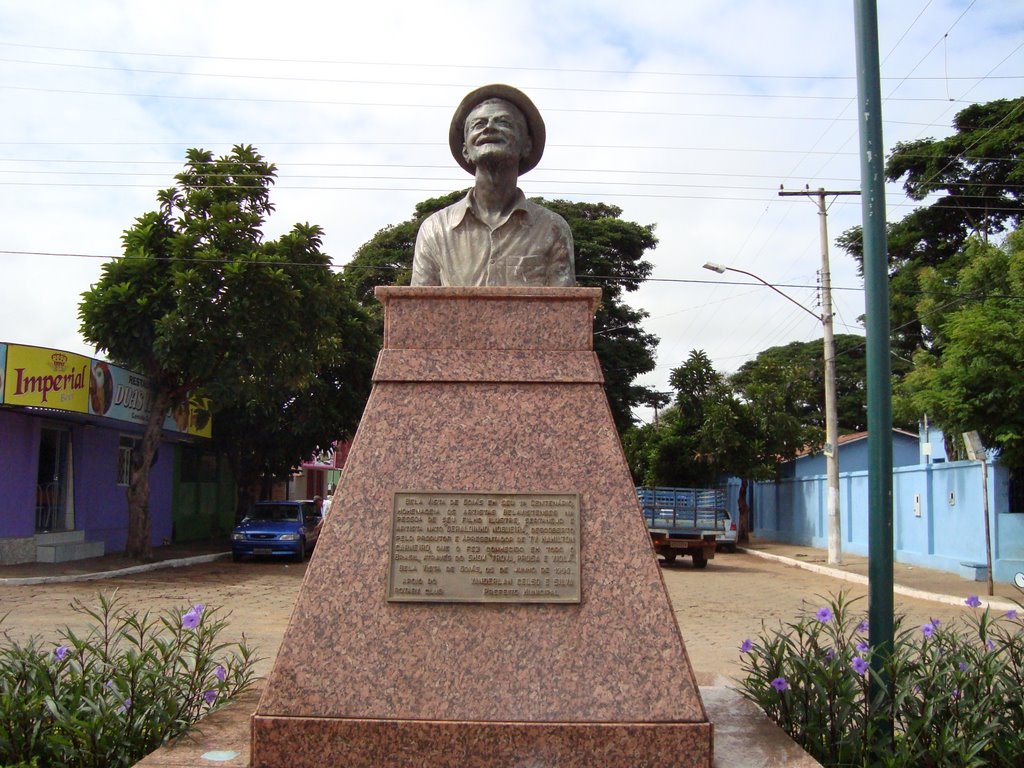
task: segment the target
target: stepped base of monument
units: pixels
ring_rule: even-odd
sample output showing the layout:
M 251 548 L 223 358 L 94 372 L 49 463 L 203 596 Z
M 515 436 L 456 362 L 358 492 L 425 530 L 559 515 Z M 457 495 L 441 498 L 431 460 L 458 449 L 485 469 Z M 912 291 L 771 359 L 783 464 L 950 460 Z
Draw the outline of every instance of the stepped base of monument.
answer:
M 276 718 L 254 717 L 254 749 L 260 756 L 255 768 L 319 768 L 324 765 L 344 765 L 350 768 L 385 768 L 414 765 L 441 768 L 492 768 L 496 766 L 557 766 L 561 768 L 635 765 L 638 754 L 646 765 L 711 766 L 710 743 L 711 724 L 672 724 L 518 723 L 357 720 L 318 718 Z
M 700 691 L 710 721 L 714 728 L 714 768 L 814 768 L 820 765 L 752 704 L 730 687 L 702 687 Z M 251 721 L 259 696 L 257 691 L 246 694 L 237 702 L 211 715 L 199 723 L 196 728 L 154 752 L 137 764 L 136 768 L 179 768 L 219 765 L 229 768 L 248 768 L 251 764 Z M 679 754 L 659 763 L 651 753 L 636 752 L 625 761 L 597 759 L 591 761 L 590 766 L 661 766 L 678 764 Z M 406 753 L 412 765 L 423 766 L 426 762 L 418 756 Z M 296 750 L 289 749 L 287 765 L 291 768 L 300 764 L 292 758 Z M 482 741 L 479 748 L 487 754 L 494 754 L 492 745 Z M 543 765 L 539 760 L 535 762 L 520 761 L 512 765 Z M 322 758 L 316 765 L 331 765 Z M 489 765 L 500 765 L 492 760 Z

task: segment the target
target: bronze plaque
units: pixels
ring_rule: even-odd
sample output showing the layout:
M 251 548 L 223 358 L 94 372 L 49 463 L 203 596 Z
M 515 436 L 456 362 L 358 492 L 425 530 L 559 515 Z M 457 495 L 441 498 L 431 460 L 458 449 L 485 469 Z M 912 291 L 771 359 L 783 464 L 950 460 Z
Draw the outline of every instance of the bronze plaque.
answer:
M 394 492 L 388 594 L 388 601 L 439 602 L 580 603 L 580 550 L 579 493 L 522 493 Z

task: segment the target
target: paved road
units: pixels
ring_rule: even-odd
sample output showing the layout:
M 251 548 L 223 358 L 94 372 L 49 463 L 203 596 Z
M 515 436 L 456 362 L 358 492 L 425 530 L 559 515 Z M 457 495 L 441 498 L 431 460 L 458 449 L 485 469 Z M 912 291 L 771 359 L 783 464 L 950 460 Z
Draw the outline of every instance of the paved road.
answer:
M 0 586 L 0 612 L 9 614 L 0 627 L 19 639 L 35 634 L 49 641 L 56 640 L 57 630 L 67 624 L 79 630 L 88 623 L 68 608 L 73 599 L 95 602 L 96 592 L 114 590 L 130 607 L 154 610 L 200 603 L 230 609 L 229 628 L 223 640 L 236 641 L 243 633 L 264 659 L 256 668 L 261 675 L 268 673 L 307 566 L 274 562 L 234 563 L 224 560 L 185 568 L 159 570 L 102 581 L 25 586 Z M 853 596 L 867 595 L 864 587 L 742 553 L 720 554 L 703 570 L 693 570 L 688 559 L 661 570 L 700 685 L 722 684 L 741 674 L 738 645 L 761 631 L 762 620 L 769 628 L 795 618 L 806 600 L 812 611 L 822 604 L 820 597 L 846 590 Z M 897 611 L 906 614 L 912 625 L 921 625 L 933 617 L 948 620 L 962 611 L 950 605 L 896 596 Z M 859 602 L 866 614 L 867 602 Z

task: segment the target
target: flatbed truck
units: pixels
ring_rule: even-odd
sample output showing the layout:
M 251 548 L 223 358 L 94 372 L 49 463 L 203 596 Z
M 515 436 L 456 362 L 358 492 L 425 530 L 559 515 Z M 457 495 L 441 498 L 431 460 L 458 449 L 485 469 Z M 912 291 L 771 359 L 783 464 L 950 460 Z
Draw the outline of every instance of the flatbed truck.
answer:
M 637 487 L 637 495 L 655 552 L 662 557 L 666 564 L 670 564 L 679 556 L 689 555 L 693 560 L 694 567 L 700 569 L 705 568 L 709 560 L 714 558 L 719 537 L 728 529 L 729 517 L 725 510 L 726 496 L 724 489 L 706 488 Z

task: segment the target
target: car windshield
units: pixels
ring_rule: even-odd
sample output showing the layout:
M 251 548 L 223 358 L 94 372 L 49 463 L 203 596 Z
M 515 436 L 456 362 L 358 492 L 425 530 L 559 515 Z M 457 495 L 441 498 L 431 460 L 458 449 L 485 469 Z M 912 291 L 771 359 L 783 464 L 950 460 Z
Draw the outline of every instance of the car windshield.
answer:
M 248 517 L 249 520 L 266 522 L 273 521 L 288 521 L 295 522 L 299 520 L 299 509 L 297 505 L 287 504 L 262 504 L 256 506 L 254 510 Z

